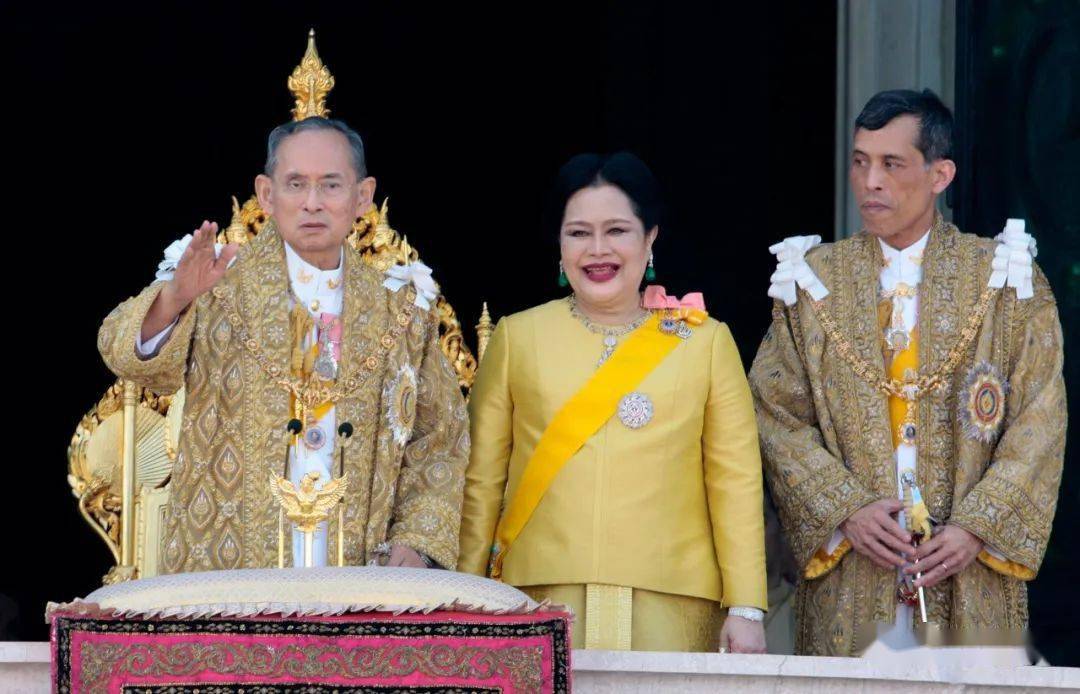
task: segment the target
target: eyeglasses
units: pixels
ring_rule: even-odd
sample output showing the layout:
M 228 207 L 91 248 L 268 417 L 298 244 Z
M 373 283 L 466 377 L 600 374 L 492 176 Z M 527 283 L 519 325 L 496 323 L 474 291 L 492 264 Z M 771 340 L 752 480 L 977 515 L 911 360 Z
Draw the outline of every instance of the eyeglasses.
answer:
M 313 187 L 320 198 L 327 199 L 337 199 L 348 195 L 349 186 L 343 181 L 333 179 L 314 182 L 306 179 L 294 178 L 285 181 L 280 190 L 285 194 L 292 197 L 307 197 L 310 192 Z

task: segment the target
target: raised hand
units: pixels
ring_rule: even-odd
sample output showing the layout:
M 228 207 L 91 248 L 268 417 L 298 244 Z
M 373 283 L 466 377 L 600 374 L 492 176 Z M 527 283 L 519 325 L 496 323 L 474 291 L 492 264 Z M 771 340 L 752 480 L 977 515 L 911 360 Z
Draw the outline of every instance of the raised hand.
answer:
M 840 530 L 852 545 L 854 550 L 867 557 L 879 567 L 886 569 L 904 567 L 907 563 L 903 555 L 911 555 L 914 551 L 910 534 L 906 532 L 891 515 L 903 509 L 903 503 L 897 499 L 882 499 L 866 505 L 854 513 L 840 525 Z
M 229 244 L 223 247 L 220 257 L 215 256 L 215 241 L 218 231 L 217 223 L 204 221 L 199 229 L 195 230 L 192 239 L 179 260 L 170 284 L 171 288 L 171 300 L 182 310 L 202 294 L 209 290 L 221 279 L 238 250 L 238 244 Z
M 216 257 L 214 244 L 219 225 L 205 220 L 200 227 L 194 231 L 192 239 L 179 260 L 172 279 L 165 284 L 147 313 L 141 328 L 141 338 L 144 343 L 169 327 L 192 302 L 215 285 L 221 279 L 238 250 L 238 244 L 229 244 L 223 247 L 220 257 Z

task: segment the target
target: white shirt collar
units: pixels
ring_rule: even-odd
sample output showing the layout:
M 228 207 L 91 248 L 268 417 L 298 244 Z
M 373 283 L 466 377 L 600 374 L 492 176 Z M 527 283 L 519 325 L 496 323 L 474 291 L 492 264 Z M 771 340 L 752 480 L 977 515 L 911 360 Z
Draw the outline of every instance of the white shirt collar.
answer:
M 343 271 L 344 249 L 341 250 L 337 267 L 330 270 L 322 270 L 304 260 L 288 243 L 284 242 L 286 258 L 290 281 L 294 286 L 298 284 L 302 286 L 309 285 L 317 285 L 316 280 L 323 284 L 328 280 L 332 280 L 336 285 L 340 279 Z
M 879 238 L 878 240 L 881 247 L 886 264 L 882 272 L 883 280 L 887 277 L 896 282 L 903 282 L 910 285 L 917 284 L 921 279 L 922 273 L 921 268 L 924 252 L 927 245 L 930 233 L 929 228 L 915 243 L 902 250 L 895 249 Z
M 290 285 L 295 295 L 315 313 L 322 311 L 339 313 L 343 294 L 342 280 L 343 274 L 344 248 L 342 248 L 337 267 L 331 270 L 322 270 L 304 260 L 288 243 L 284 242 Z M 320 306 L 319 310 L 311 309 L 312 306 Z

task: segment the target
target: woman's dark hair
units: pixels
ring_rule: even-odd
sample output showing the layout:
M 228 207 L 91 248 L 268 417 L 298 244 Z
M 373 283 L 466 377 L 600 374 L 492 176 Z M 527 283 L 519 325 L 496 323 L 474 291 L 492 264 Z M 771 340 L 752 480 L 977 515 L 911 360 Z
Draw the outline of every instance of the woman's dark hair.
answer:
M 545 212 L 544 227 L 557 233 L 561 228 L 567 202 L 576 193 L 585 188 L 610 184 L 620 189 L 630 200 L 634 213 L 642 223 L 646 233 L 659 224 L 662 211 L 660 185 L 648 166 L 637 156 L 629 152 L 623 151 L 606 155 L 587 153 L 576 155 L 560 168 L 554 183 Z

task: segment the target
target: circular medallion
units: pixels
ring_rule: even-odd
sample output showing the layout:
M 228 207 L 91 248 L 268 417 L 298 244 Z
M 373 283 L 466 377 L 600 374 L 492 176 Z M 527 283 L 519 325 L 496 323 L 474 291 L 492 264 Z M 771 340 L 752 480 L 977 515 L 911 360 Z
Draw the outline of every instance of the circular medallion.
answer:
M 305 430 L 303 439 L 306 447 L 311 450 L 319 450 L 326 444 L 326 434 L 319 426 L 310 426 Z
M 987 362 L 980 362 L 972 368 L 965 380 L 963 395 L 960 399 L 960 416 L 966 436 L 985 443 L 992 443 L 996 438 L 1005 412 L 1007 385 L 1002 382 L 995 367 Z
M 399 445 L 404 445 L 408 442 L 415 424 L 416 415 L 417 381 L 415 372 L 410 365 L 404 365 L 387 385 L 385 396 L 388 402 L 387 415 L 387 421 L 395 442 Z
M 366 369 L 374 371 L 379 365 L 379 359 L 375 356 L 370 356 L 366 359 L 365 363 Z
M 900 329 L 893 329 L 888 336 L 888 341 L 892 350 L 897 351 L 902 351 L 908 348 L 910 344 L 910 338 L 907 331 Z
M 388 350 L 394 348 L 395 341 L 393 337 L 389 334 L 385 334 L 381 339 L 381 343 L 384 348 Z
M 620 402 L 618 408 L 618 416 L 623 425 L 631 429 L 638 429 L 643 427 L 651 421 L 654 413 L 654 407 L 648 396 L 639 392 L 633 392 L 626 395 Z
M 900 425 L 899 432 L 899 437 L 902 443 L 909 445 L 914 445 L 917 433 L 917 428 L 915 424 L 910 422 L 905 422 Z
M 678 329 L 678 323 L 676 320 L 669 318 L 664 318 L 659 323 L 659 330 L 666 334 L 675 334 Z

